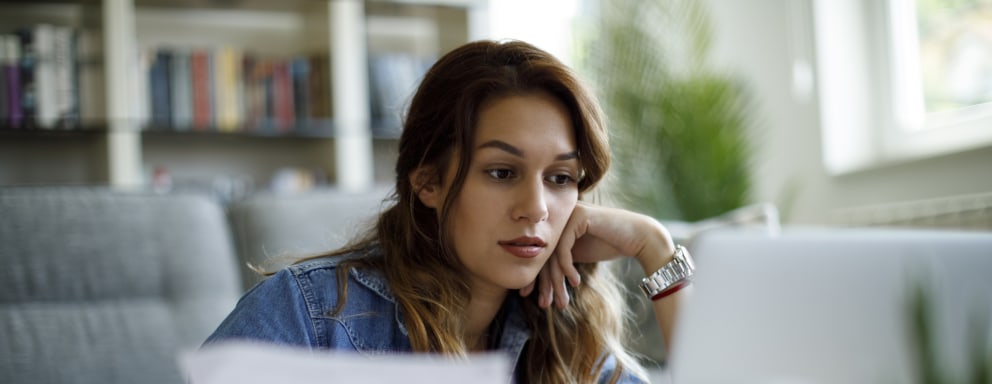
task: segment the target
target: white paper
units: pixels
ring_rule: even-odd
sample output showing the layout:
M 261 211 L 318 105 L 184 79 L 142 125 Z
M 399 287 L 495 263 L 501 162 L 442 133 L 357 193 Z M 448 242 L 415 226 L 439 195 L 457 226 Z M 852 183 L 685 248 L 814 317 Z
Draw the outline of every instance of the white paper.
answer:
M 438 355 L 418 354 L 396 354 L 368 357 L 356 354 L 331 351 L 312 351 L 268 344 L 241 342 L 226 342 L 209 346 L 179 355 L 179 364 L 189 383 L 196 384 L 351 383 L 426 383 L 439 384 L 450 383 L 505 384 L 510 382 L 511 367 L 508 357 L 502 354 L 477 354 L 464 361 Z

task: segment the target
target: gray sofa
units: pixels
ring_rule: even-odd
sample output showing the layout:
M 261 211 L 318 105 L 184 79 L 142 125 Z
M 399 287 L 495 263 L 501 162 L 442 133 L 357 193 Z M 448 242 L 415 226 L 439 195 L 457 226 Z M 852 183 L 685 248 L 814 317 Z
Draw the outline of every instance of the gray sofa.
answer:
M 0 383 L 177 383 L 183 381 L 174 362 L 178 351 L 197 346 L 234 304 L 241 290 L 225 214 L 219 205 L 201 196 L 120 193 L 99 189 L 59 188 L 18 188 L 0 190 L 0 370 Z
M 242 292 L 260 278 L 242 266 L 247 262 L 265 265 L 265 259 L 280 256 L 300 256 L 340 246 L 342 238 L 331 234 L 351 232 L 364 216 L 372 216 L 385 194 L 385 188 L 358 195 L 331 191 L 302 195 L 259 195 L 226 206 L 202 194 L 123 192 L 99 188 L 68 187 L 64 188 L 0 188 L 0 383 L 126 383 L 171 384 L 184 382 L 176 363 L 178 353 L 198 347 L 235 304 Z

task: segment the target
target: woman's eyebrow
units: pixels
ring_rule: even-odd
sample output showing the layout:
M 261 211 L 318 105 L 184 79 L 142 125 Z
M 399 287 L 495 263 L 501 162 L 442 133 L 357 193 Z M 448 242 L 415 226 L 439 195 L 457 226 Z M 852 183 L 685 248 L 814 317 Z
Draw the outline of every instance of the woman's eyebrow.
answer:
M 498 140 L 491 140 L 478 146 L 476 149 L 489 148 L 493 148 L 501 150 L 518 157 L 525 157 L 524 152 L 520 149 L 504 141 Z M 556 156 L 555 161 L 562 161 L 576 159 L 578 158 L 578 151 L 571 151 L 573 152 L 564 153 Z

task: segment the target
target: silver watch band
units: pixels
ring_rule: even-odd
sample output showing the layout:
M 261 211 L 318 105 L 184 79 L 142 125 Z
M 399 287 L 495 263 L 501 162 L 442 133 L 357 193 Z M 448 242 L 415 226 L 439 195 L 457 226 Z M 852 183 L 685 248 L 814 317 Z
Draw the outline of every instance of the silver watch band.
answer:
M 650 298 L 664 291 L 673 285 L 682 281 L 691 279 L 694 273 L 695 267 L 690 254 L 683 246 L 677 244 L 674 254 L 673 260 L 666 264 L 658 270 L 650 275 L 642 279 L 639 285 L 642 291 Z

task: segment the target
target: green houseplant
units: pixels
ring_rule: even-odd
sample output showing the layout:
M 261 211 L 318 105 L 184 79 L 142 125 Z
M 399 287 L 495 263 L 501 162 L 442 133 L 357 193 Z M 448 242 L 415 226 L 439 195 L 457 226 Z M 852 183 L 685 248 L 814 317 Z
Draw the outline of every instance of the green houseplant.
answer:
M 732 77 L 709 69 L 707 65 L 711 34 L 708 18 L 700 2 L 681 0 L 619 0 L 601 3 L 592 9 L 584 42 L 579 49 L 579 66 L 597 88 L 612 128 L 616 178 L 611 182 L 610 195 L 625 205 L 661 219 L 695 221 L 716 216 L 747 204 L 751 183 L 748 171 L 751 152 L 746 130 L 750 120 L 748 95 L 741 83 Z

